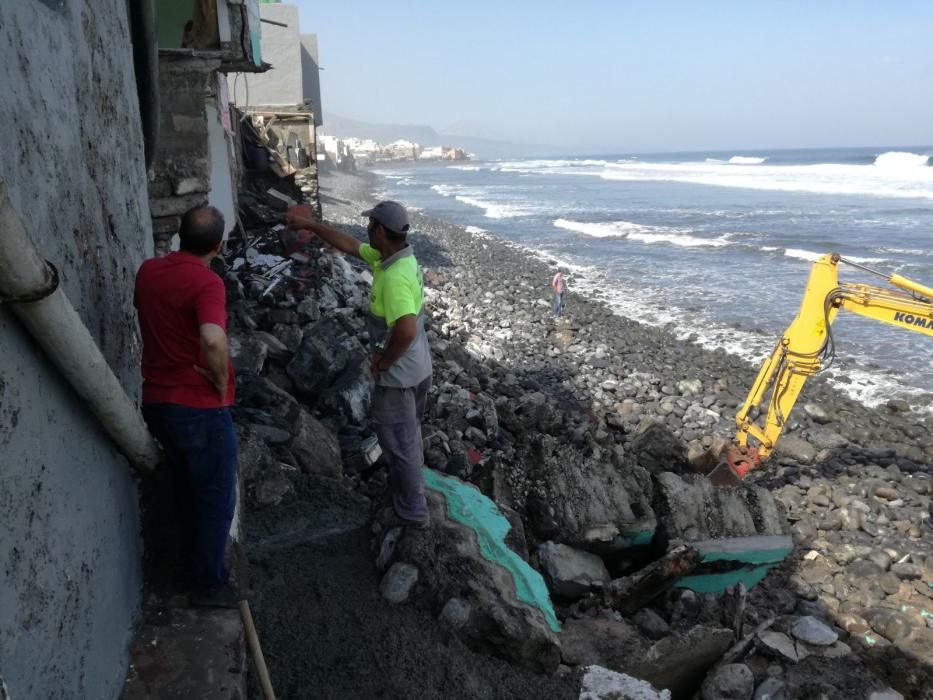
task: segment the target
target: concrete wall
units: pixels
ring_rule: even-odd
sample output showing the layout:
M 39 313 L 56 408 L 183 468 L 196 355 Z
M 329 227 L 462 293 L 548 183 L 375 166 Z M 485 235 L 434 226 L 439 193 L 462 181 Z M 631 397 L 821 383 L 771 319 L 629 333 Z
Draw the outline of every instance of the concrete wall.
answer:
M 321 98 L 319 60 L 317 34 L 302 34 L 300 37 L 301 45 L 302 69 L 302 91 L 303 99 L 311 102 L 315 117 L 315 126 L 323 126 L 323 111 Z
M 303 100 L 301 45 L 299 31 L 299 15 L 297 6 L 282 4 L 262 4 L 260 8 L 261 17 L 289 25 L 285 27 L 268 24 L 262 24 L 261 51 L 262 59 L 273 66 L 272 70 L 259 74 L 240 74 L 236 79 L 230 78 L 231 100 L 241 109 L 253 105 L 276 106 L 296 106 Z
M 222 212 L 225 220 L 225 234 L 229 234 L 236 224 L 235 202 L 231 166 L 230 148 L 227 135 L 220 118 L 217 104 L 215 100 L 208 100 L 205 107 L 209 142 L 210 172 L 210 189 L 208 203 Z
M 205 101 L 208 94 L 216 93 L 218 60 L 185 56 L 169 52 L 161 52 L 159 57 L 160 105 L 160 134 L 159 143 L 151 169 L 152 177 L 149 183 L 149 192 L 156 252 L 161 255 L 167 253 L 181 222 L 181 215 L 191 207 L 208 203 L 211 186 L 211 161 Z
M 126 648 L 139 604 L 141 581 L 136 487 L 127 464 L 10 312 L 0 304 L 0 570 L 0 674 L 13 698 L 110 698 L 118 696 L 126 668 Z M 61 270 L 62 284 L 120 379 L 134 397 L 139 388 L 139 352 L 131 287 L 137 266 L 152 250 L 143 150 L 125 0 L 20 0 L 0 3 L 0 144 L 0 173 L 39 250 Z

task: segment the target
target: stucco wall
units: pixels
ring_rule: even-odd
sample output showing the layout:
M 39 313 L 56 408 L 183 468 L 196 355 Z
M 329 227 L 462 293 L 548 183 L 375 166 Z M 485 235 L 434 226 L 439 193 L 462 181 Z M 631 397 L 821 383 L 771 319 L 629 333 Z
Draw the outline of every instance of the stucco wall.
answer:
M 302 70 L 302 85 L 303 99 L 311 101 L 315 118 L 315 126 L 323 126 L 323 110 L 321 100 L 320 77 L 318 46 L 317 34 L 303 34 L 300 36 L 301 44 Z
M 106 698 L 118 696 L 125 672 L 126 647 L 139 603 L 141 585 L 136 487 L 128 466 L 8 309 L 0 305 L 0 610 L 0 674 L 13 698 Z M 125 0 L 22 0 L 0 3 L 0 175 L 10 188 L 11 199 L 41 252 L 59 268 L 65 290 L 128 391 L 135 397 L 139 386 L 139 352 L 131 289 L 136 268 L 152 249 L 142 142 Z
M 235 79 L 230 77 L 231 99 L 238 107 L 245 108 L 256 105 L 273 106 L 294 106 L 302 103 L 303 95 L 301 46 L 299 28 L 299 14 L 297 6 L 285 4 L 264 4 L 259 6 L 262 18 L 286 24 L 287 28 L 269 24 L 262 24 L 261 50 L 262 60 L 272 65 L 273 69 L 261 74 L 241 74 Z

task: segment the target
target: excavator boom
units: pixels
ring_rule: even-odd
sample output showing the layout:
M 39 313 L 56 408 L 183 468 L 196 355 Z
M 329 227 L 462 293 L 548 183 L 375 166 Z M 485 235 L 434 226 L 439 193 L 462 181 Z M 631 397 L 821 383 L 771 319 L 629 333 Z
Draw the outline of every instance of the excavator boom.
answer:
M 770 456 L 807 379 L 822 369 L 834 351 L 831 327 L 840 309 L 903 328 L 933 336 L 933 289 L 899 275 L 885 275 L 843 258 L 834 253 L 822 256 L 814 262 L 797 315 L 762 365 L 745 401 L 736 414 L 737 433 L 734 444 L 726 445 L 718 456 L 719 464 L 709 475 L 717 483 L 733 483 Z M 875 286 L 864 284 L 839 284 L 838 267 L 840 261 L 884 277 L 891 286 Z M 750 418 L 753 409 L 761 405 L 767 397 L 767 409 L 757 421 Z

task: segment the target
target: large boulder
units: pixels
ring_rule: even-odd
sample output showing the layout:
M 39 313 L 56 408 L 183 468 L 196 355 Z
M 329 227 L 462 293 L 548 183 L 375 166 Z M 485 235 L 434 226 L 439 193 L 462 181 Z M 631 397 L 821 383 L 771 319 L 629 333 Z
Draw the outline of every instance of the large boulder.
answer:
M 731 487 L 716 487 L 706 477 L 694 474 L 679 475 L 668 472 L 655 476 L 656 490 L 655 505 L 660 527 L 668 539 L 687 542 L 762 535 L 785 535 L 789 532 L 786 519 L 770 492 L 764 489 L 747 485 Z
M 557 633 L 559 626 L 541 576 L 505 545 L 509 523 L 496 507 L 472 485 L 425 470 L 429 477 L 427 495 L 432 524 L 426 529 L 404 528 L 400 535 L 392 528 L 376 534 L 376 550 L 382 553 L 381 565 L 391 567 L 400 562 L 416 567 L 419 574 L 408 595 L 410 602 L 433 611 L 441 611 L 441 619 L 455 635 L 476 651 L 492 654 L 538 672 L 553 673 L 561 660 Z M 381 545 L 385 537 L 397 537 L 398 541 L 389 555 Z
M 338 315 L 331 315 L 305 328 L 301 345 L 286 368 L 286 372 L 299 391 L 316 406 L 332 410 L 347 418 L 351 423 L 360 424 L 365 420 L 374 381 L 369 370 L 369 355 L 354 331 Z
M 529 494 L 523 504 L 516 503 L 531 530 L 539 540 L 556 539 L 576 547 L 599 553 L 616 551 L 651 541 L 657 523 L 651 504 L 652 485 L 650 475 L 643 469 L 626 465 L 615 466 L 612 459 L 597 451 L 585 456 L 572 446 L 560 443 L 550 436 L 543 435 L 536 438 L 522 456 L 524 477 L 529 483 Z
M 597 555 L 576 549 L 560 543 L 546 542 L 537 549 L 535 554 L 539 570 L 543 573 L 550 589 L 554 595 L 568 599 L 578 598 L 592 591 L 600 589 L 611 579 L 602 559 Z

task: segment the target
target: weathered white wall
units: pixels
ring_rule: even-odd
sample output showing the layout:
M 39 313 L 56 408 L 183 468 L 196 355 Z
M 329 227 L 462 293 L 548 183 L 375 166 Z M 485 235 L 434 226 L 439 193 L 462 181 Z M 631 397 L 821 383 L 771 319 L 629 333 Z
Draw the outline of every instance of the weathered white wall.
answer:
M 231 174 L 231 162 L 228 143 L 224 128 L 221 122 L 216 102 L 209 99 L 206 103 L 206 114 L 209 146 L 210 164 L 210 183 L 209 204 L 220 210 L 224 217 L 225 223 L 225 236 L 233 229 L 236 223 L 233 184 Z
M 0 305 L 0 672 L 12 698 L 110 698 L 119 696 L 125 672 L 126 648 L 140 600 L 141 579 L 136 485 L 128 468 L 94 420 L 8 310 Z M 64 288 L 125 387 L 135 396 L 139 385 L 139 351 L 131 292 L 135 270 L 152 249 L 143 152 L 125 0 L 19 0 L 0 4 L 0 173 L 39 250 L 59 268 Z
M 232 75 L 229 81 L 232 101 L 240 108 L 252 106 L 292 106 L 301 104 L 303 97 L 301 47 L 299 28 L 299 15 L 297 6 L 284 4 L 264 4 L 259 6 L 262 18 L 284 23 L 288 27 L 281 27 L 266 23 L 262 24 L 261 52 L 262 60 L 272 65 L 273 69 L 261 74 L 240 74 L 234 79 Z

